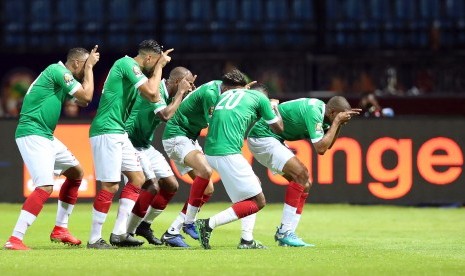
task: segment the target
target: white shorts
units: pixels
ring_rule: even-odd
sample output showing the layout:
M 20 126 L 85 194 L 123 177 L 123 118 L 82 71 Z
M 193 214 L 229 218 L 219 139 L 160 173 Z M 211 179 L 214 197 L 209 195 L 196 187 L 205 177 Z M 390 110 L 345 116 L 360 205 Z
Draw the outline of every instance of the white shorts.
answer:
M 96 180 L 107 182 L 121 182 L 121 175 L 122 171 L 142 171 L 139 152 L 135 149 L 129 139 L 127 133 L 123 134 L 106 134 L 95 136 L 90 138 L 94 162 L 96 176 Z
M 136 148 L 137 151 L 139 151 L 141 159 L 141 163 L 143 171 L 147 179 L 151 179 L 155 178 L 160 179 L 175 175 L 174 174 L 173 171 L 163 155 L 152 146 L 146 148 Z
M 24 162 L 26 165 L 32 177 L 33 182 L 35 186 L 41 186 L 54 185 L 54 174 L 58 176 L 63 172 L 72 167 L 79 165 L 79 161 L 75 157 L 61 141 L 54 137 L 54 140 L 50 140 L 44 137 L 35 135 L 28 136 L 22 137 L 15 139 Z
M 232 154 L 234 155 L 218 156 L 212 156 L 206 155 L 208 163 L 219 173 L 226 191 L 232 202 L 236 203 L 255 196 L 261 193 L 262 189 L 258 178 L 253 171 L 251 166 L 245 158 L 240 154 Z
M 187 173 L 193 169 L 185 164 L 184 161 L 186 155 L 195 150 L 198 150 L 203 153 L 203 151 L 199 144 L 197 140 L 192 140 L 184 136 L 179 136 L 168 139 L 162 141 L 164 149 L 170 159 L 173 160 L 180 174 L 183 175 Z
M 260 138 L 256 138 L 248 137 L 247 140 L 249 148 L 256 160 L 264 166 L 271 170 L 273 174 L 283 174 L 282 170 L 288 161 L 295 156 L 293 152 L 287 147 L 278 140 L 274 138 L 270 137 Z

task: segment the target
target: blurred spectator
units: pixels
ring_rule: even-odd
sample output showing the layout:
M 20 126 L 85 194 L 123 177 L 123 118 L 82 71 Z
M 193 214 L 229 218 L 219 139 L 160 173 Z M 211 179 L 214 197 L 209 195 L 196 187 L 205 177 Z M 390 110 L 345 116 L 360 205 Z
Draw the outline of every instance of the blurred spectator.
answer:
M 366 117 L 392 117 L 394 116 L 394 112 L 392 108 L 382 108 L 379 103 L 374 93 L 370 92 L 367 92 L 363 93 L 359 103 L 359 108 L 363 109 L 362 110 L 362 114 Z
M 390 67 L 386 70 L 385 74 L 386 80 L 386 87 L 382 90 L 378 90 L 375 92 L 378 96 L 382 95 L 385 96 L 396 96 L 403 95 L 403 91 L 399 89 L 397 73 L 397 71 L 394 67 Z
M 67 100 L 64 105 L 63 112 L 63 116 L 67 118 L 75 118 L 79 116 L 79 107 L 74 100 Z
M 17 68 L 9 72 L 4 78 L 2 82 L 1 99 L 0 103 L 2 104 L 3 117 L 18 117 L 20 112 L 23 99 L 29 87 L 34 80 L 34 74 L 29 70 L 25 68 Z
M 277 71 L 272 69 L 268 69 L 262 73 L 258 80 L 258 82 L 264 84 L 266 87 L 269 94 L 269 97 L 278 97 L 283 95 L 283 79 Z

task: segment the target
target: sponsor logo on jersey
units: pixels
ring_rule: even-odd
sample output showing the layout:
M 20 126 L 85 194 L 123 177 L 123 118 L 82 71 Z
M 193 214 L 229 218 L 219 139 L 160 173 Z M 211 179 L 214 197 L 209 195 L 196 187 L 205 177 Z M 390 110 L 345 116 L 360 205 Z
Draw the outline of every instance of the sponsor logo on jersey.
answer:
M 74 79 L 72 75 L 69 73 L 65 73 L 63 77 L 64 77 L 65 84 L 68 86 L 74 83 Z
M 142 76 L 142 72 L 139 66 L 135 65 L 133 68 L 133 70 L 134 74 L 138 77 Z

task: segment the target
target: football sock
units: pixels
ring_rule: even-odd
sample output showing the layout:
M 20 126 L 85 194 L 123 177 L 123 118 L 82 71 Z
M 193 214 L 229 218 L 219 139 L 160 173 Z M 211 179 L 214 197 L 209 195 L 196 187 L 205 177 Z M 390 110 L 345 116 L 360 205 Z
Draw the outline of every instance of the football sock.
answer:
M 180 212 L 169 228 L 167 232 L 174 235 L 179 234 L 183 224 L 185 220 L 185 214 L 181 212 Z
M 188 204 L 186 212 L 186 219 L 185 223 L 193 223 L 193 222 L 198 211 L 202 203 L 202 200 L 205 189 L 208 186 L 209 180 L 196 176 L 191 187 L 189 197 Z
M 229 207 L 229 208 L 209 218 L 208 226 L 212 229 L 216 228 L 215 227 L 223 225 L 236 220 L 239 219 L 232 207 Z
M 252 241 L 253 239 L 253 232 L 256 219 L 256 213 L 253 214 L 245 217 L 244 216 L 241 220 L 241 238 L 246 241 Z
M 81 184 L 82 179 L 69 179 L 67 178 L 63 184 L 60 189 L 58 204 L 56 219 L 56 225 L 58 226 L 68 228 L 68 223 L 69 217 L 73 210 L 74 206 L 77 201 L 78 194 L 78 190 Z
M 285 197 L 285 201 L 282 218 L 281 222 L 280 233 L 283 233 L 292 229 L 293 227 L 293 220 L 300 202 L 302 194 L 304 190 L 304 186 L 300 185 L 296 182 L 290 181 L 287 187 Z
M 291 227 L 292 232 L 295 232 L 298 225 L 299 224 L 302 212 L 309 194 L 310 193 L 302 193 L 301 196 L 298 207 L 297 208 L 296 213 L 294 216 L 292 223 L 292 229 Z
M 118 212 L 114 227 L 112 233 L 116 235 L 120 235 L 126 233 L 128 217 L 132 210 L 139 195 L 141 189 L 133 185 L 132 183 L 128 182 L 123 189 L 121 193 L 121 196 L 119 200 L 119 205 Z
M 285 203 L 284 205 L 282 217 L 281 221 L 281 225 L 279 231 L 280 233 L 284 233 L 287 231 L 292 229 L 293 225 L 293 221 L 296 214 L 297 207 L 293 207 Z
M 146 190 L 141 190 L 140 194 L 138 198 L 132 211 L 133 214 L 141 218 L 143 218 L 144 217 L 151 202 L 154 199 L 155 195 L 150 192 Z
M 160 215 L 163 211 L 164 210 L 157 209 L 152 206 L 150 206 L 146 214 L 146 215 L 143 220 L 146 222 L 150 224 L 152 224 L 154 219 Z
M 102 237 L 102 228 L 107 216 L 107 214 L 110 208 L 114 194 L 105 190 L 100 190 L 95 199 L 93 204 L 92 217 L 92 222 L 89 243 L 94 243 Z
M 38 215 L 42 209 L 44 204 L 50 196 L 49 193 L 42 189 L 36 188 L 29 196 L 25 201 L 16 224 L 14 228 L 12 236 L 22 240 L 26 232 L 28 227 L 33 223 Z
M 169 192 L 165 190 L 161 189 L 160 189 L 151 202 L 150 205 L 154 209 L 160 210 L 164 210 L 173 197 L 176 193 L 177 192 Z
M 129 214 L 128 222 L 127 227 L 127 233 L 129 233 L 134 234 L 137 228 L 143 219 L 143 218 L 138 216 L 133 212 Z
M 187 211 L 188 202 L 187 200 L 184 204 L 182 209 L 181 212 L 182 213 L 185 215 Z

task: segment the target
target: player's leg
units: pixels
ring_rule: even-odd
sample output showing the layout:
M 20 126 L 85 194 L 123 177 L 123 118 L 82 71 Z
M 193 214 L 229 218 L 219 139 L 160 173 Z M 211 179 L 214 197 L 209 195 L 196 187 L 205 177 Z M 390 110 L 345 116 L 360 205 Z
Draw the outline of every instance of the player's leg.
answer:
M 295 234 L 296 224 L 299 220 L 311 185 L 308 179 L 308 171 L 304 164 L 294 156 L 286 162 L 282 170 L 284 176 L 289 182 L 289 183 L 286 189 L 285 200 L 281 222 L 281 224 L 275 235 L 275 240 L 279 242 L 279 245 L 286 246 L 313 246 L 304 242 Z
M 78 198 L 78 191 L 82 181 L 84 174 L 83 170 L 78 161 L 75 157 L 61 141 L 55 137 L 53 142 L 55 150 L 55 162 L 54 171 L 55 175 L 64 175 L 66 178 L 60 189 L 58 201 L 56 220 L 55 226 L 50 235 L 50 239 L 55 242 L 60 242 L 71 245 L 80 245 L 81 241 L 73 236 L 68 229 L 68 222 Z
M 98 249 L 109 249 L 113 248 L 102 237 L 102 229 L 107 217 L 108 212 L 111 206 L 114 195 L 118 190 L 121 177 L 122 151 L 122 135 L 112 134 L 107 134 L 91 137 L 90 140 L 95 168 L 96 180 L 101 183 L 101 188 L 98 192 L 93 202 L 91 230 L 87 248 Z
M 122 143 L 122 156 L 121 171 L 128 179 L 128 181 L 121 191 L 119 202 L 119 206 L 116 221 L 110 237 L 110 243 L 117 246 L 139 246 L 143 244 L 143 242 L 136 239 L 127 232 L 127 225 L 129 216 L 131 213 L 139 196 L 142 186 L 145 182 L 145 178 L 140 161 L 140 154 L 132 145 L 127 136 L 123 136 Z
M 239 154 L 225 156 L 207 156 L 208 161 L 218 172 L 222 178 L 223 183 L 227 193 L 233 203 L 231 207 L 207 219 L 200 219 L 195 222 L 196 227 L 199 233 L 199 240 L 202 246 L 206 249 L 210 248 L 209 242 L 212 231 L 217 227 L 248 216 L 256 213 L 265 206 L 266 202 L 258 179 L 254 173 L 251 166 L 243 156 Z
M 36 188 L 28 197 L 24 203 L 12 234 L 4 246 L 5 249 L 18 250 L 26 250 L 30 249 L 23 242 L 24 237 L 29 226 L 33 224 L 53 190 L 53 170 L 55 159 L 53 145 L 52 141 L 43 137 L 37 136 L 28 136 L 17 138 L 16 142 L 22 157 L 32 177 L 33 182 Z

